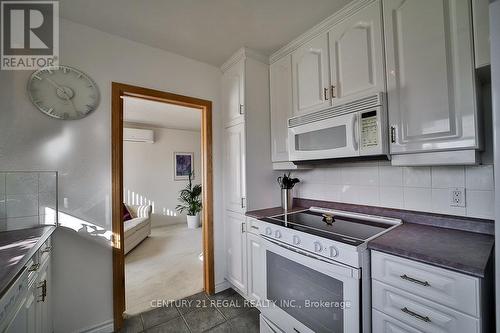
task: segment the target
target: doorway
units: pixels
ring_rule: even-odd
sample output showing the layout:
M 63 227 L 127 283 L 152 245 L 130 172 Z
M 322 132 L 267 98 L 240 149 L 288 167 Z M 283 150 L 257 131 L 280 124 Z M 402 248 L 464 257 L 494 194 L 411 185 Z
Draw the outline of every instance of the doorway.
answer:
M 123 136 L 124 114 L 124 99 L 128 97 L 138 98 L 150 101 L 162 102 L 179 106 L 197 109 L 201 112 L 201 179 L 203 208 L 201 218 L 202 222 L 203 288 L 205 293 L 213 294 L 215 289 L 214 278 L 213 235 L 213 214 L 212 143 L 211 103 L 210 101 L 139 87 L 118 83 L 112 83 L 112 221 L 113 243 L 113 303 L 115 330 L 121 328 L 123 321 L 123 314 L 125 310 L 125 242 L 123 220 L 124 187 L 123 182 Z

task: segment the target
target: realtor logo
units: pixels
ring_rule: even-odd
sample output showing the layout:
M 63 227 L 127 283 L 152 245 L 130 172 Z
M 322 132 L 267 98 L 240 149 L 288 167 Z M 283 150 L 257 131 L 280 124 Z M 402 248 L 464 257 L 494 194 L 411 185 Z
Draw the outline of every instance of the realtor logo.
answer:
M 58 65 L 59 47 L 59 5 L 58 1 L 1 1 L 1 70 L 34 70 L 49 66 L 53 66 Z

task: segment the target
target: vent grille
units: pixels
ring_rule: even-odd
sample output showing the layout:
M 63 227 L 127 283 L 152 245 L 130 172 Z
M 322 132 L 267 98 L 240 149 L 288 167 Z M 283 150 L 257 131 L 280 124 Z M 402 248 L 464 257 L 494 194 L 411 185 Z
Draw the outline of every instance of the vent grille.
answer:
M 327 109 L 300 116 L 295 117 L 288 120 L 288 127 L 290 128 L 305 124 L 314 122 L 334 117 L 340 115 L 354 112 L 363 110 L 368 108 L 375 107 L 379 106 L 383 104 L 383 93 L 378 93 L 373 95 L 362 98 L 342 105 L 338 105 Z

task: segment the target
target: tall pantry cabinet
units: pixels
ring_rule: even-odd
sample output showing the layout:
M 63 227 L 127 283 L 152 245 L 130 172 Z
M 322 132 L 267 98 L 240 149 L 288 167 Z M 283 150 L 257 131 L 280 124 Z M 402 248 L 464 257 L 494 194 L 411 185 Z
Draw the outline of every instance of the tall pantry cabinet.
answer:
M 223 72 L 222 83 L 222 97 L 224 132 L 224 153 L 225 157 L 223 166 L 224 180 L 224 210 L 226 265 L 226 279 L 235 287 L 246 294 L 247 287 L 246 254 L 247 250 L 245 211 L 278 206 L 280 201 L 279 187 L 275 180 L 277 176 L 273 171 L 271 159 L 269 97 L 269 66 L 266 58 L 249 49 L 242 48 L 231 57 L 221 68 Z

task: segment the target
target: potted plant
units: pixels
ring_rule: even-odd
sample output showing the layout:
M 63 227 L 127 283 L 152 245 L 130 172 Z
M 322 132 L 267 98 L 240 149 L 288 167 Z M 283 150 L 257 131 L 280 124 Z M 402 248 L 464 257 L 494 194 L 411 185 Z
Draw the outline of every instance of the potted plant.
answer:
M 179 199 L 180 204 L 176 206 L 176 210 L 180 213 L 187 212 L 187 218 L 188 228 L 192 229 L 200 227 L 200 218 L 199 213 L 202 209 L 202 204 L 200 196 L 202 192 L 202 188 L 200 184 L 194 185 L 193 187 L 192 180 L 192 173 L 190 172 L 188 176 L 188 183 L 185 188 L 180 191 L 178 201 Z

